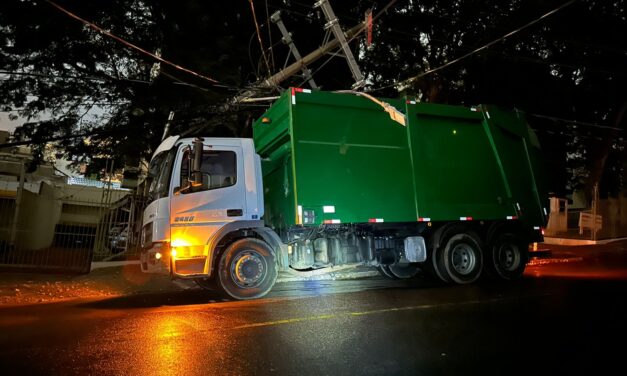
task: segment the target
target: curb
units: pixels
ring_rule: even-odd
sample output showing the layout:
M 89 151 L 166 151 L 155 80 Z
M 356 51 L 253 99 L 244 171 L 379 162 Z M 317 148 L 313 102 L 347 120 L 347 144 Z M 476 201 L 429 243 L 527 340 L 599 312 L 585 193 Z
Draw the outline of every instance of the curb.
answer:
M 575 239 L 571 238 L 564 238 L 550 237 L 544 236 L 544 244 L 555 245 L 571 246 L 592 245 L 600 245 L 607 244 L 618 241 L 622 241 L 627 240 L 627 237 L 606 239 L 600 240 Z
M 111 267 L 115 267 L 131 265 L 139 265 L 141 261 L 137 260 L 133 260 L 129 261 L 114 261 L 92 262 L 91 265 L 91 270 L 106 268 Z

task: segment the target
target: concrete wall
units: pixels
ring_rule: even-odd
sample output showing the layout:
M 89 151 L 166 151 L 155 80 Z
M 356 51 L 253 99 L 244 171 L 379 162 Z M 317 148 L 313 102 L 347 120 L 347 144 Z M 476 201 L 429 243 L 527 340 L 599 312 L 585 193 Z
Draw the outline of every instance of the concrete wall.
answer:
M 18 223 L 17 243 L 21 249 L 39 249 L 51 246 L 54 238 L 55 226 L 59 221 L 61 212 L 61 202 L 56 199 L 54 187 L 49 184 L 42 183 L 39 195 L 26 191 L 23 192 Z

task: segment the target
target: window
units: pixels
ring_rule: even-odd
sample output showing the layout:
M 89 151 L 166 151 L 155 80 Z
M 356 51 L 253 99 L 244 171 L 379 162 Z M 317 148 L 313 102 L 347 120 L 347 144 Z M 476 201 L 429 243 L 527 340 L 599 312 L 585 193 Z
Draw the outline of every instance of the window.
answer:
M 236 153 L 232 151 L 225 151 L 205 150 L 203 153 L 201 166 L 202 178 L 202 186 L 194 187 L 180 193 L 188 193 L 221 188 L 232 186 L 236 184 L 237 171 L 236 168 Z M 185 181 L 189 175 L 189 169 L 191 162 L 189 154 L 189 149 L 184 154 L 182 163 L 180 177 L 181 175 L 180 187 L 185 186 Z
M 149 176 L 152 180 L 149 191 L 149 202 L 150 202 L 168 195 L 169 183 L 172 170 L 172 164 L 177 151 L 172 150 L 168 152 L 163 152 L 156 156 L 151 162 L 149 172 Z

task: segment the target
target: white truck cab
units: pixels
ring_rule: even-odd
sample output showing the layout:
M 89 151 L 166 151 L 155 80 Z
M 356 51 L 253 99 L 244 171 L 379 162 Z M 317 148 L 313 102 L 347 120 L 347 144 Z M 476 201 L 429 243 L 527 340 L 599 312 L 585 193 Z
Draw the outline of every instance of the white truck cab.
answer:
M 168 273 L 174 278 L 194 279 L 200 286 L 210 288 L 209 279 L 215 279 L 226 293 L 238 299 L 255 298 L 267 294 L 276 279 L 277 269 L 274 253 L 281 250 L 281 243 L 276 234 L 264 226 L 262 219 L 264 208 L 260 158 L 255 152 L 252 139 L 232 138 L 181 138 L 173 136 L 163 141 L 155 152 L 150 164 L 150 179 L 149 203 L 144 212 L 142 227 L 142 242 L 141 265 L 142 271 Z M 216 274 L 222 269 L 223 275 Z

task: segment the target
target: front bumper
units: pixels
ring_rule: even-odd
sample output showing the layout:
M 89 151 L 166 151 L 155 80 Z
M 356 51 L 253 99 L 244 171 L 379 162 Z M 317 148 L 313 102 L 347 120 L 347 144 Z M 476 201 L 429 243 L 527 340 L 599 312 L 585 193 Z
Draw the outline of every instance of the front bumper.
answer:
M 181 246 L 177 250 L 183 254 L 178 256 L 173 250 L 169 243 L 154 243 L 148 248 L 144 249 L 141 253 L 141 268 L 144 273 L 168 274 L 176 278 L 184 278 L 207 277 L 209 268 L 206 266 L 208 256 L 200 254 L 189 254 L 189 252 L 181 252 Z
M 152 243 L 150 247 L 142 250 L 140 257 L 141 270 L 145 273 L 165 274 L 166 275 L 170 274 L 170 259 L 171 257 L 169 243 Z

